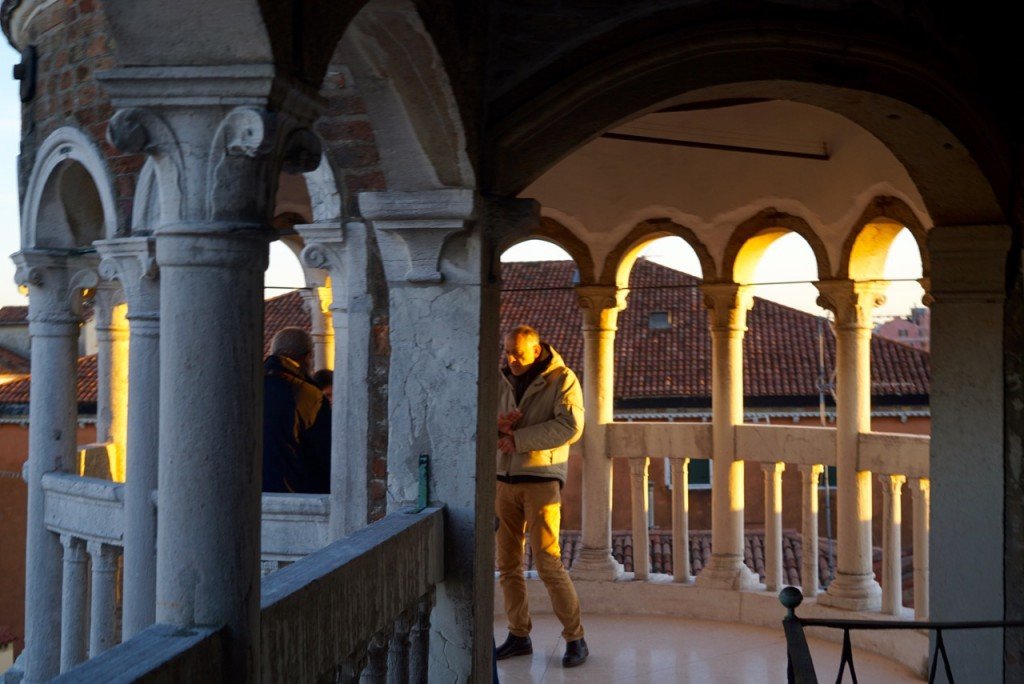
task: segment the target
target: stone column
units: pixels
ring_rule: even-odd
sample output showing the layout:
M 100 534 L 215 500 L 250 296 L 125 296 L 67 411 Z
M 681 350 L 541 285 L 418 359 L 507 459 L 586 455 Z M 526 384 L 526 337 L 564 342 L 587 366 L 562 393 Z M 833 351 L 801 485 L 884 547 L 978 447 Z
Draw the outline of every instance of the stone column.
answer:
M 126 439 L 126 468 L 122 640 L 127 640 L 155 621 L 156 591 L 156 511 L 152 500 L 158 478 L 159 383 L 159 282 L 155 256 L 155 240 L 151 237 L 132 237 L 97 242 L 96 246 L 103 259 L 99 268 L 106 278 L 118 278 L 125 293 L 130 334 L 128 373 L 128 431 Z
M 583 318 L 584 355 L 583 382 L 585 427 L 582 439 L 583 452 L 582 501 L 582 549 L 572 568 L 573 578 L 588 580 L 614 580 L 623 574 L 622 566 L 613 558 L 611 548 L 612 460 L 606 450 L 606 425 L 613 422 L 614 378 L 614 346 L 618 312 L 625 308 L 628 291 L 611 286 L 577 286 L 576 291 Z
M 91 599 L 89 655 L 91 659 L 116 645 L 116 581 L 117 559 L 119 552 L 118 548 L 99 542 L 88 542 L 87 547 L 91 562 Z
M 801 526 L 802 539 L 801 586 L 803 595 L 807 598 L 816 598 L 819 591 L 819 489 L 819 479 L 825 468 L 821 465 L 802 465 L 797 467 L 801 473 L 802 485 L 802 509 Z
M 28 473 L 27 481 L 28 497 L 26 528 L 25 683 L 47 681 L 59 673 L 61 654 L 55 639 L 60 633 L 62 564 L 62 547 L 57 535 L 46 529 L 44 519 L 44 493 L 41 480 L 47 472 L 75 472 L 77 437 L 77 345 L 81 316 L 82 291 L 99 283 L 92 261 L 54 250 L 26 249 L 13 256 L 17 269 L 16 281 L 29 289 L 29 331 L 32 344 Z
M 497 426 L 498 289 L 489 276 L 491 252 L 485 227 L 476 222 L 481 203 L 471 189 L 446 189 L 416 192 L 364 193 L 359 196 L 359 209 L 375 230 L 390 291 L 390 374 L 389 378 L 388 511 L 401 510 L 417 501 L 419 478 L 418 455 L 430 455 L 430 498 L 446 503 L 446 581 L 438 586 L 431 624 L 430 681 L 482 681 L 490 677 L 492 646 L 479 636 L 493 632 L 494 548 L 493 529 Z
M 410 632 L 414 614 L 410 611 L 399 616 L 395 622 L 389 643 L 387 677 L 388 684 L 409 684 L 409 666 Z
M 902 555 L 901 551 L 902 531 L 902 488 L 907 478 L 902 475 L 878 475 L 883 494 L 882 589 L 882 612 L 892 615 L 900 615 L 902 611 Z
M 307 266 L 326 271 L 330 278 L 331 289 L 329 318 L 333 329 L 333 348 L 334 390 L 332 409 L 332 470 L 330 528 L 332 538 L 339 539 L 367 525 L 368 404 L 367 375 L 369 364 L 371 327 L 369 302 L 366 295 L 365 272 L 365 225 L 351 221 L 343 226 L 339 223 L 324 223 L 301 225 L 294 227 L 306 243 L 300 257 Z
M 648 580 L 650 572 L 650 545 L 648 523 L 648 488 L 649 482 L 648 475 L 650 458 L 629 458 L 630 475 L 631 507 L 631 516 L 633 543 L 633 556 L 634 580 Z
M 913 552 L 914 604 L 915 620 L 927 620 L 930 614 L 929 607 L 929 580 L 930 514 L 930 481 L 926 478 L 910 478 L 910 490 L 913 503 Z
M 765 569 L 765 590 L 777 592 L 786 584 L 783 571 L 782 528 L 782 474 L 785 469 L 785 463 L 763 463 L 765 507 L 765 534 L 764 539 Z
M 700 586 L 725 589 L 747 589 L 759 586 L 759 577 L 744 564 L 744 462 L 735 454 L 735 427 L 743 422 L 743 337 L 746 330 L 746 315 L 753 302 L 749 289 L 733 283 L 711 283 L 702 286 L 706 306 L 709 310 L 712 345 L 712 454 L 712 557 L 695 581 Z
M 87 655 L 86 638 L 87 612 L 87 559 L 84 540 L 66 535 L 61 535 L 61 542 L 64 550 L 63 565 L 63 579 L 61 613 L 60 664 L 60 671 L 65 672 L 86 659 Z
M 319 164 L 319 143 L 308 127 L 320 109 L 316 95 L 274 73 L 273 65 L 250 65 L 122 68 L 98 75 L 118 110 L 107 129 L 112 143 L 124 153 L 148 153 L 156 166 L 161 201 L 160 224 L 155 227 L 156 260 L 160 265 L 160 315 L 156 621 L 182 627 L 200 625 L 225 626 L 225 662 L 232 681 L 258 680 L 259 650 L 263 284 L 269 241 L 276 237 L 267 222 L 279 173 L 309 170 Z
M 313 343 L 313 370 L 334 369 L 335 359 L 335 347 L 329 308 L 331 304 L 331 298 L 325 296 L 327 288 L 307 284 L 307 288 L 299 291 L 309 312 L 311 321 L 310 332 Z
M 858 460 L 858 435 L 871 431 L 871 383 L 870 350 L 873 310 L 884 301 L 885 282 L 856 282 L 847 280 L 817 282 L 820 293 L 819 304 L 831 310 L 835 317 L 836 357 L 836 445 L 837 511 L 837 571 L 825 594 L 819 597 L 819 603 L 849 610 L 873 611 L 881 608 L 881 589 L 875 578 L 872 563 L 872 493 L 871 472 L 860 470 Z
M 1014 457 L 1006 443 L 1006 387 L 1015 380 L 1004 372 L 1004 354 L 1020 352 L 1004 350 L 1004 326 L 1008 252 L 1011 244 L 1011 227 L 999 225 L 936 226 L 927 235 L 931 260 L 931 383 L 930 400 L 932 419 L 930 482 L 936 505 L 931 512 L 931 545 L 937 552 L 931 559 L 930 619 L 937 621 L 987 620 L 1004 616 L 1020 599 L 1020 562 L 1005 565 L 1007 550 L 1020 544 L 1020 527 L 1007 522 L 1021 506 L 1016 463 L 1006 461 Z M 968 631 L 946 642 L 949 655 L 958 671 L 970 672 L 974 681 L 1003 681 L 1005 671 L 1017 666 L 1005 665 L 1002 631 Z
M 689 541 L 689 526 L 688 471 L 690 458 L 669 457 L 669 462 L 672 475 L 672 524 L 673 554 L 673 573 L 674 581 L 688 583 L 693 579 L 690 574 L 691 566 Z
M 94 298 L 94 314 L 96 325 L 97 353 L 97 408 L 96 443 L 108 443 L 109 477 L 116 482 L 125 482 L 125 459 L 127 424 L 129 335 L 124 308 L 124 293 L 117 283 L 107 279 L 100 282 Z

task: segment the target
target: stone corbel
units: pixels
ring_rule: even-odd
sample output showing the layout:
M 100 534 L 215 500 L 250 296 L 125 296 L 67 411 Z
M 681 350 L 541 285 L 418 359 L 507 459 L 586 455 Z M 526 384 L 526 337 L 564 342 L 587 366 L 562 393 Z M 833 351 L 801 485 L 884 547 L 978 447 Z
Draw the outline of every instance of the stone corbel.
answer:
M 128 319 L 159 319 L 159 270 L 155 256 L 155 240 L 150 237 L 129 237 L 100 241 L 96 243 L 97 250 L 103 258 L 99 265 L 100 274 L 105 278 L 119 281 L 124 291 L 128 304 Z
M 340 275 L 344 265 L 344 255 L 346 235 L 346 228 L 342 226 L 340 222 L 325 222 L 312 224 L 298 224 L 294 227 L 305 243 L 300 255 L 300 260 L 308 267 L 325 271 L 331 275 L 333 284 L 336 277 Z
M 709 311 L 711 323 L 713 329 L 742 332 L 746 331 L 746 315 L 753 305 L 753 296 L 748 286 L 732 283 L 706 283 L 701 286 L 705 308 Z
M 445 279 L 440 269 L 442 253 L 445 245 L 451 237 L 465 230 L 476 217 L 477 204 L 474 192 L 469 189 L 447 189 L 419 192 L 365 193 L 359 194 L 359 205 L 362 215 L 371 222 L 377 234 L 386 273 L 389 281 L 404 281 L 412 283 L 440 283 Z

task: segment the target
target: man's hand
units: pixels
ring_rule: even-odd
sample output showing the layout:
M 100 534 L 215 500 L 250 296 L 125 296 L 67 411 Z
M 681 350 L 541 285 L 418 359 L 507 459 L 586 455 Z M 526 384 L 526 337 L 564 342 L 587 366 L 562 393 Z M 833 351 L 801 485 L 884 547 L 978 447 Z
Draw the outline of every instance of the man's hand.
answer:
M 498 441 L 498 447 L 501 452 L 507 454 L 512 454 L 516 452 L 516 448 L 514 438 L 509 434 L 500 437 Z
M 499 414 L 498 419 L 498 431 L 500 435 L 510 435 L 522 417 L 522 413 L 518 410 L 513 410 L 504 414 Z

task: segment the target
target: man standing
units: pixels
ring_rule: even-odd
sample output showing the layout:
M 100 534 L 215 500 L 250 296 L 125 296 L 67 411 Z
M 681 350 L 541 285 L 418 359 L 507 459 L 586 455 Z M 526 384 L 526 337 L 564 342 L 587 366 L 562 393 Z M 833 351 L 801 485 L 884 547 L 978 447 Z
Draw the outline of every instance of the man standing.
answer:
M 573 584 L 562 563 L 559 541 L 561 507 L 560 490 L 564 484 L 568 467 L 569 446 L 580 438 L 584 424 L 582 393 L 578 380 L 555 350 L 541 341 L 536 329 L 520 325 L 505 337 L 504 346 L 507 365 L 502 368 L 499 389 L 496 515 L 498 520 L 496 538 L 498 571 L 509 625 L 508 639 L 495 651 L 498 660 L 532 653 L 531 627 L 523 565 L 524 545 L 527 529 L 537 571 L 549 594 L 554 611 L 563 626 L 562 634 L 567 643 L 562 663 L 565 668 L 581 665 L 588 657 L 578 598 Z
M 284 328 L 275 335 L 271 344 L 271 355 L 265 360 L 263 436 L 263 492 L 328 493 L 330 489 L 331 435 L 330 403 L 308 375 L 313 346 L 310 334 L 299 328 Z

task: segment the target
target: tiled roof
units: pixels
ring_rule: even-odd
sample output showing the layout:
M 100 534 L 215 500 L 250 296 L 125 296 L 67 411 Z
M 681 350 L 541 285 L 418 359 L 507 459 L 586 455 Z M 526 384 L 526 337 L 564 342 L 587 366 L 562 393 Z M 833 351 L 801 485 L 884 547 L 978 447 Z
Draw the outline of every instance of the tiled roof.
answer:
M 17 374 L 28 373 L 30 370 L 30 360 L 6 348 L 0 346 L 0 375 L 5 374 Z
M 97 361 L 96 354 L 79 358 L 78 364 L 78 402 L 83 403 L 95 403 L 97 399 Z M 30 393 L 30 378 L 26 378 L 9 383 L 0 385 L 0 404 L 28 404 Z
M 5 306 L 0 308 L 0 325 L 7 324 L 27 324 L 28 306 Z
M 706 313 L 696 278 L 640 258 L 633 269 L 627 308 L 619 316 L 616 350 L 616 399 L 679 398 L 706 402 L 710 395 L 711 350 Z M 745 395 L 757 398 L 817 396 L 819 319 L 813 315 L 759 298 L 748 316 L 748 330 L 744 345 Z M 502 330 L 523 323 L 534 326 L 582 376 L 583 357 L 580 315 L 573 289 L 574 264 L 569 261 L 503 263 Z M 872 391 L 874 398 L 927 395 L 929 386 L 929 354 L 873 335 L 872 340 Z M 265 302 L 264 354 L 268 354 L 270 341 L 277 331 L 290 325 L 309 329 L 310 316 L 300 291 L 292 291 Z M 95 356 L 80 360 L 79 377 L 80 403 L 96 401 Z M 0 403 L 28 403 L 28 379 L 0 386 Z M 665 330 L 651 329 L 648 323 L 651 312 L 668 312 L 672 326 Z M 834 337 L 827 331 L 824 337 L 827 369 L 834 367 Z
M 708 319 L 699 288 L 700 279 L 641 258 L 632 269 L 627 307 L 619 315 L 616 339 L 615 395 L 617 399 L 668 397 L 705 398 L 710 397 L 711 349 Z M 744 343 L 744 390 L 747 397 L 808 397 L 817 395 L 819 317 L 758 297 L 748 316 L 748 330 Z M 501 315 L 503 330 L 524 323 L 534 327 L 562 354 L 569 366 L 582 371 L 582 341 L 580 317 L 572 288 L 575 269 L 572 261 L 502 263 L 503 289 Z M 872 342 L 872 393 L 875 397 L 927 395 L 929 386 L 929 354 L 873 335 Z M 664 330 L 650 328 L 649 319 L 651 312 L 667 312 L 672 326 Z M 834 338 L 827 330 L 824 336 L 826 369 L 834 366 Z
M 299 327 L 309 330 L 311 323 L 310 315 L 300 291 L 297 290 L 266 300 L 265 305 L 264 340 L 264 357 L 269 354 L 271 341 L 277 332 L 286 327 Z

